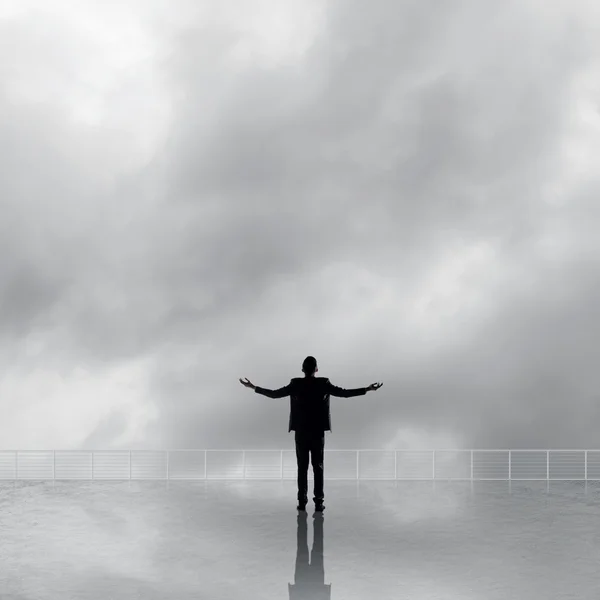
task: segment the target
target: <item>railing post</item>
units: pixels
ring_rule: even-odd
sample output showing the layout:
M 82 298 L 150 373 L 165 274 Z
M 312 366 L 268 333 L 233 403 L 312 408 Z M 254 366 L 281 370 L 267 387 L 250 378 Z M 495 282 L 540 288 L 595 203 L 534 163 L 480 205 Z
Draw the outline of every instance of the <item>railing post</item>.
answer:
M 588 452 L 589 451 L 585 450 L 585 458 L 584 462 L 585 476 L 585 481 L 587 481 L 587 470 L 588 462 L 587 458 L 588 456 Z
M 205 480 L 207 480 L 207 451 L 205 448 L 204 453 L 204 462 L 205 476 Z
M 394 452 L 394 479 L 397 480 L 397 449 L 395 449 Z
M 166 450 L 166 479 L 169 480 L 169 461 L 170 455 L 169 450 Z
M 280 470 L 281 478 L 283 481 L 283 473 L 284 475 L 283 468 L 283 448 L 280 452 Z
M 15 479 L 18 480 L 18 451 L 19 450 L 15 451 Z
M 91 477 L 93 481 L 94 479 L 94 451 L 91 451 Z
M 243 479 L 246 479 L 246 473 L 245 456 L 245 450 L 243 450 Z
M 510 482 L 512 478 L 511 470 L 512 468 L 512 461 L 511 454 L 511 450 L 509 450 L 508 453 L 509 453 L 508 470 L 508 476 Z
M 432 453 L 433 460 L 432 469 L 432 479 L 435 479 L 435 450 L 433 450 Z
M 549 481 L 549 450 L 546 451 L 547 457 L 547 481 Z
M 472 482 L 473 480 L 473 451 L 471 448 L 470 455 L 471 463 L 470 474 L 470 478 Z
M 356 453 L 356 479 L 359 480 L 359 456 L 360 450 L 357 450 Z
M 56 477 L 56 452 L 57 451 L 53 450 L 53 481 L 55 481 Z
M 131 480 L 132 476 L 132 452 L 130 449 L 129 454 L 129 480 Z

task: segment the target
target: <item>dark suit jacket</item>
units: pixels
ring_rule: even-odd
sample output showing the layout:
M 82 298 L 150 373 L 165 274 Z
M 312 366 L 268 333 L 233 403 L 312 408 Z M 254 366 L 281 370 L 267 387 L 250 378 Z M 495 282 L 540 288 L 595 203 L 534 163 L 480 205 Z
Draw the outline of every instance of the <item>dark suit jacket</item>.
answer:
M 290 412 L 288 432 L 293 431 L 331 431 L 330 396 L 349 398 L 366 394 L 367 388 L 345 389 L 333 385 L 327 377 L 299 377 L 291 379 L 288 385 L 276 390 L 265 389 L 257 386 L 255 392 L 271 398 L 282 398 L 290 395 Z

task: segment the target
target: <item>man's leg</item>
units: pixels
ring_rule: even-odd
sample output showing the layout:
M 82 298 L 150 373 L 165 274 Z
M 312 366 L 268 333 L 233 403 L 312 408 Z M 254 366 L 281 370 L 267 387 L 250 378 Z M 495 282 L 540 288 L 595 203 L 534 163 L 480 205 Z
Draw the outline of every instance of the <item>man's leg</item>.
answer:
M 301 432 L 296 431 L 295 436 L 295 441 L 298 473 L 297 477 L 298 491 L 298 502 L 302 504 L 306 504 L 308 500 L 308 478 L 309 456 L 309 440 L 306 435 Z
M 323 503 L 324 497 L 324 452 L 325 432 L 317 432 L 311 436 L 311 459 L 314 477 L 314 499 L 315 505 Z

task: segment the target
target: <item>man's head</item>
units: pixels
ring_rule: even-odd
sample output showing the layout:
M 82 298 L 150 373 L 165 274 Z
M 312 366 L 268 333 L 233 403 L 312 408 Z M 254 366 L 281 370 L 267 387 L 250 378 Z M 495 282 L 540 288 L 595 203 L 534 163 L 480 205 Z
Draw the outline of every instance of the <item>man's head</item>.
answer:
M 302 370 L 307 377 L 312 376 L 318 371 L 317 362 L 315 358 L 311 356 L 307 356 L 304 361 L 302 366 Z

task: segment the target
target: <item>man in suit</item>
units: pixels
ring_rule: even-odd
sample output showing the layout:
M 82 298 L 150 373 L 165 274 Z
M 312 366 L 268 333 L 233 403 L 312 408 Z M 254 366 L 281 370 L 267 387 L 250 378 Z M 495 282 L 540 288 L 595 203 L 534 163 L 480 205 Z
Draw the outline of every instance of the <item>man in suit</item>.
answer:
M 378 389 L 384 384 L 376 383 L 364 388 L 344 389 L 333 385 L 327 377 L 314 377 L 318 371 L 317 362 L 314 357 L 308 355 L 301 366 L 305 376 L 301 378 L 292 378 L 288 385 L 276 390 L 270 390 L 253 385 L 248 379 L 239 381 L 245 386 L 254 389 L 256 393 L 272 398 L 282 398 L 290 395 L 290 415 L 288 432 L 295 431 L 295 441 L 298 470 L 298 510 L 304 511 L 308 500 L 308 478 L 309 456 L 313 466 L 314 482 L 314 502 L 316 511 L 324 511 L 324 478 L 323 467 L 325 431 L 331 431 L 330 396 L 349 398 L 361 395 L 365 395 L 367 391 L 373 391 Z

